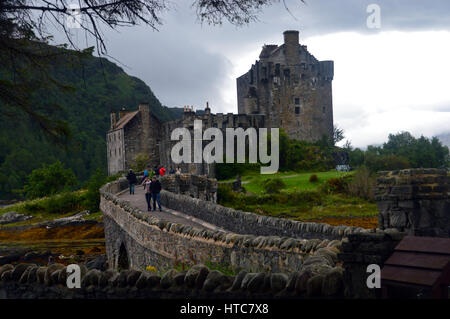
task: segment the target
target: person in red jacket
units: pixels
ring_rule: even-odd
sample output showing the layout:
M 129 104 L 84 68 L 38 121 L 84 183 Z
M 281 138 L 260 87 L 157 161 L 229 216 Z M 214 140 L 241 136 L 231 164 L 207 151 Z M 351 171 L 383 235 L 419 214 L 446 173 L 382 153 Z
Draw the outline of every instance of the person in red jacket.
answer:
M 159 174 L 160 176 L 164 176 L 166 171 L 164 168 L 164 167 L 161 166 L 160 171 L 159 169 Z

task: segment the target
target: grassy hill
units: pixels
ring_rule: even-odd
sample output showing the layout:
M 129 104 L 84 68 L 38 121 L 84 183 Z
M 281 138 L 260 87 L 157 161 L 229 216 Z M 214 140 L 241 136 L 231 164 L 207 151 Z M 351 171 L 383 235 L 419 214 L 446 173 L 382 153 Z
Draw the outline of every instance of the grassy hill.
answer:
M 50 116 L 67 121 L 74 137 L 65 148 L 56 146 L 46 138 L 40 128 L 24 114 L 20 114 L 13 122 L 4 112 L 0 112 L 0 150 L 0 199 L 10 199 L 18 196 L 15 191 L 22 188 L 28 174 L 34 169 L 40 167 L 44 163 L 52 163 L 59 160 L 67 167 L 72 169 L 80 182 L 84 183 L 98 167 L 106 172 L 106 149 L 105 136 L 110 124 L 109 114 L 111 110 L 130 109 L 136 109 L 141 101 L 149 103 L 151 111 L 163 122 L 175 118 L 177 114 L 161 104 L 148 86 L 142 81 L 125 73 L 123 69 L 106 59 L 90 55 L 81 59 L 69 53 L 54 59 L 49 66 L 48 71 L 55 80 L 64 85 L 74 89 L 69 91 L 63 90 L 42 88 L 31 98 L 36 109 L 42 109 L 46 106 L 56 104 L 62 107 Z M 7 71 L 0 69 L 0 77 L 7 76 Z M 4 109 L 0 101 L 0 109 Z

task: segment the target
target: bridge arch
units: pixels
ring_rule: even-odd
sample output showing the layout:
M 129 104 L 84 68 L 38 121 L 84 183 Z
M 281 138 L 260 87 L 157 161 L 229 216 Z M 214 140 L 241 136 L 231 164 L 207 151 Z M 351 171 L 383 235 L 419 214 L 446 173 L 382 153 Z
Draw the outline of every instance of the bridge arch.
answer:
M 120 269 L 128 269 L 130 268 L 130 264 L 128 254 L 128 252 L 123 241 L 121 243 L 118 250 L 117 264 L 117 268 Z

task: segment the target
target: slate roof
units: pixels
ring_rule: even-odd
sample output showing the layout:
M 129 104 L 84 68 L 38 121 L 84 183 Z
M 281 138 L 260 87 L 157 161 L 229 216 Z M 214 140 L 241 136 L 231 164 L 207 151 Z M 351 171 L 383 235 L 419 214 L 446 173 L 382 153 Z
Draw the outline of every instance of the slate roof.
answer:
M 135 110 L 137 111 L 129 112 L 122 116 L 116 124 L 114 128 L 114 130 L 121 129 L 125 127 L 128 122 L 132 119 L 138 114 L 139 110 Z

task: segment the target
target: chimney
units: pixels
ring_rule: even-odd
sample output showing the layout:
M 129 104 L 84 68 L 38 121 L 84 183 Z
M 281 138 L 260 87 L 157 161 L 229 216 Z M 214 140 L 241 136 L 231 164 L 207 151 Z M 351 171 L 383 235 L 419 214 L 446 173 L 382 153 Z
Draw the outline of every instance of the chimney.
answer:
M 115 128 L 117 120 L 116 122 L 116 113 L 115 111 L 111 111 L 110 116 L 111 126 L 111 130 L 113 130 Z
M 210 113 L 211 115 L 211 109 L 209 108 L 209 104 L 210 103 L 206 102 L 205 114 L 209 115 Z
M 139 111 L 144 112 L 149 112 L 149 104 L 147 103 L 140 103 L 139 106 Z
M 128 113 L 128 111 L 126 111 L 124 107 L 119 111 L 119 119 L 121 119 L 124 115 Z
M 283 32 L 284 38 L 285 54 L 287 65 L 294 65 L 299 64 L 299 31 L 291 30 L 290 30 Z

